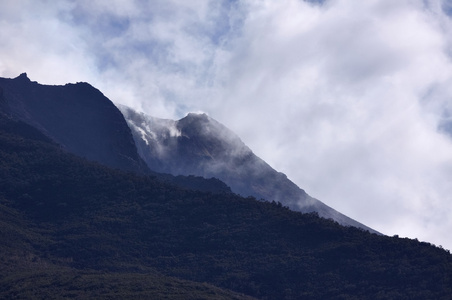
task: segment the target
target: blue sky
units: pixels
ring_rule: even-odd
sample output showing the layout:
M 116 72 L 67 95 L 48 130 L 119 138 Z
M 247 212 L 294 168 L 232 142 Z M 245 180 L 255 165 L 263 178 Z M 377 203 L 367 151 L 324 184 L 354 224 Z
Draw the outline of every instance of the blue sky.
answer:
M 0 77 L 15 77 L 26 71 L 32 80 L 48 84 L 86 81 L 98 88 L 114 102 L 125 104 L 157 117 L 181 119 L 188 112 L 205 112 L 235 131 L 253 151 L 313 196 L 344 213 L 388 235 L 397 234 L 431 242 L 452 249 L 452 196 L 452 137 L 439 127 L 451 121 L 452 103 L 452 1 L 438 0 L 328 0 L 324 1 L 268 0 L 223 1 L 193 0 L 144 1 L 98 0 L 60 1 L 2 0 L 0 12 Z

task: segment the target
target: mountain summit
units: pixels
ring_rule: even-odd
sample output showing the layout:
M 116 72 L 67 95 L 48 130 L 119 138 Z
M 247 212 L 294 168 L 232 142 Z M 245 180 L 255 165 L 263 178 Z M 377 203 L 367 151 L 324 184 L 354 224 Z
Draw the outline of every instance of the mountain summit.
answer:
M 376 231 L 340 213 L 318 200 L 311 197 L 303 190 L 287 178 L 285 174 L 276 171 L 263 160 L 254 154 L 251 149 L 244 144 L 237 135 L 220 123 L 205 114 L 197 114 L 191 113 L 178 121 L 161 119 L 137 112 L 125 106 L 118 106 L 124 115 L 131 129 L 140 155 L 151 169 L 157 172 L 168 173 L 175 175 L 196 175 L 208 178 L 215 177 L 221 180 L 231 187 L 232 191 L 243 196 L 251 196 L 269 201 L 277 201 L 295 211 L 308 212 L 316 212 L 322 217 L 335 220 L 341 225 L 358 227 L 372 232 Z

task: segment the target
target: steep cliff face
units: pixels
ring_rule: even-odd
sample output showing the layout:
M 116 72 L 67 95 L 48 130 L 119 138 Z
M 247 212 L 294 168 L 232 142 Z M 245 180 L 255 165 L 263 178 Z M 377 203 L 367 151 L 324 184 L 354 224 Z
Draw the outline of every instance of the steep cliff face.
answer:
M 120 109 L 123 113 L 132 131 L 140 155 L 152 170 L 177 175 L 193 175 L 218 178 L 231 187 L 232 191 L 243 196 L 251 196 L 269 201 L 278 201 L 295 211 L 310 212 L 317 212 L 321 217 L 334 219 L 342 225 L 359 227 L 374 232 L 373 230 L 358 222 L 340 213 L 318 200 L 311 197 L 303 190 L 287 178 L 285 174 L 278 172 L 257 156 L 243 143 L 237 135 L 218 122 L 204 114 L 189 114 L 184 118 L 178 121 L 160 119 L 136 112 L 128 107 L 120 106 Z
M 67 84 L 63 86 L 55 86 L 43 85 L 31 81 L 25 73 L 13 79 L 0 78 L 0 109 L 11 117 L 25 122 L 35 127 L 59 144 L 68 151 L 91 160 L 113 167 L 131 171 L 146 172 L 147 167 L 138 154 L 129 128 L 122 115 L 112 102 L 99 91 L 87 83 Z

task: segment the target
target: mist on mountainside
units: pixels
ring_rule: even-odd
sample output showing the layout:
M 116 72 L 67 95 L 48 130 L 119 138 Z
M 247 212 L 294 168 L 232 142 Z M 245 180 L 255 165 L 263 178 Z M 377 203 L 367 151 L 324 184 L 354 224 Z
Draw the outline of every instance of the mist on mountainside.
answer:
M 176 175 L 195 175 L 207 178 L 214 177 L 218 178 L 230 186 L 232 191 L 243 196 L 251 196 L 268 201 L 276 201 L 296 211 L 307 212 L 316 212 L 324 218 L 330 218 L 346 226 L 353 226 L 376 232 L 366 226 L 336 211 L 318 200 L 311 197 L 287 178 L 285 174 L 278 172 L 257 156 L 245 145 L 237 135 L 223 125 L 205 114 L 190 113 L 184 118 L 177 121 L 158 118 L 139 113 L 128 107 L 122 105 L 118 105 L 131 129 L 137 146 L 138 152 L 151 170 Z

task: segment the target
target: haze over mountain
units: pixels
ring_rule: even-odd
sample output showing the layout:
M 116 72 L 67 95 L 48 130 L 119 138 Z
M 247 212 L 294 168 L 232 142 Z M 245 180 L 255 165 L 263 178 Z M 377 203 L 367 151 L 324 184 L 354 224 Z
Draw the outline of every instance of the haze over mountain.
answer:
M 177 121 L 158 118 L 139 113 L 128 107 L 119 105 L 120 109 L 124 115 L 132 131 L 139 153 L 150 169 L 159 172 L 177 175 L 195 175 L 207 178 L 214 177 L 218 178 L 231 187 L 232 191 L 243 196 L 251 196 L 269 201 L 276 201 L 296 211 L 307 212 L 316 212 L 324 218 L 330 218 L 345 226 L 353 226 L 372 231 L 373 230 L 340 213 L 318 200 L 311 197 L 291 181 L 282 173 L 278 172 L 257 156 L 241 141 L 239 137 L 220 123 L 204 114 L 189 113 L 185 118 Z

